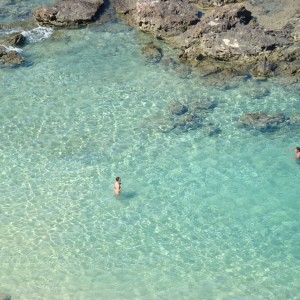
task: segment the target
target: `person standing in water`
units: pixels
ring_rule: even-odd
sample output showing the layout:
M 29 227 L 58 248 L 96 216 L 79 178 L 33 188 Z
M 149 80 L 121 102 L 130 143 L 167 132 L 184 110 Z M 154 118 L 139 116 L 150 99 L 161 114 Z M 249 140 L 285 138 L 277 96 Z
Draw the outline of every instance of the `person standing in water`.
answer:
M 296 147 L 294 151 L 295 151 L 297 161 L 298 160 L 300 160 L 300 147 Z
M 116 195 L 120 195 L 122 187 L 121 185 L 122 183 L 121 184 L 121 179 L 120 177 L 116 177 L 116 180 L 114 186 L 114 194 Z

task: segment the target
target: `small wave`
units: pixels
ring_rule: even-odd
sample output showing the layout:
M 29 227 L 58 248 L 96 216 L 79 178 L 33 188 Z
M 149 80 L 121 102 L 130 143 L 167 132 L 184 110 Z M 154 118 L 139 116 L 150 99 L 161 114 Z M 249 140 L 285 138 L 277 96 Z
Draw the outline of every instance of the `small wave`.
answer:
M 8 35 L 20 32 L 20 30 L 14 29 L 7 29 L 3 30 L 2 28 L 1 33 L 1 34 L 6 35 Z
M 2 46 L 9 52 L 10 51 L 14 51 L 19 52 L 19 53 L 23 51 L 22 49 L 16 47 L 10 46 L 0 45 Z
M 30 42 L 39 42 L 50 37 L 52 34 L 54 29 L 40 26 L 30 30 L 21 32 L 27 39 Z

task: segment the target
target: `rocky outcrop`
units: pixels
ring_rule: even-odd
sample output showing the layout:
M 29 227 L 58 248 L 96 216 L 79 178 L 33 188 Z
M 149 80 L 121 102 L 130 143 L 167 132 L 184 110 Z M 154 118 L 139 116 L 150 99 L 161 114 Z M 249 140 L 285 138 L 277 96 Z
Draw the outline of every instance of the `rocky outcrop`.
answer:
M 62 1 L 55 5 L 50 7 L 46 7 L 37 9 L 34 13 L 34 17 L 39 24 L 43 26 L 60 27 L 76 27 L 81 25 L 85 25 L 90 22 L 94 20 L 96 16 L 99 12 L 104 3 L 103 0 L 69 0 L 65 1 Z
M 252 17 L 251 12 L 247 11 L 243 5 L 235 5 L 216 8 L 214 14 L 203 19 L 196 25 L 192 27 L 186 32 L 177 38 L 178 43 L 182 44 L 183 51 L 182 58 L 189 60 L 195 59 L 199 56 L 212 58 L 217 60 L 230 61 L 239 61 L 243 63 L 252 63 L 260 59 L 261 55 L 265 55 L 279 47 L 286 47 L 292 44 L 287 34 L 281 33 L 268 32 L 258 25 Z
M 189 26 L 196 24 L 199 20 L 198 11 L 195 7 L 184 0 L 180 1 L 172 1 L 150 0 L 137 0 L 136 6 L 135 17 L 136 25 L 139 30 L 153 34 L 155 37 L 164 38 L 175 36 L 181 33 L 186 31 Z
M 191 64 L 199 69 L 201 76 L 225 77 L 229 74 L 231 79 L 236 74 L 243 76 L 269 77 L 280 74 L 295 75 L 300 74 L 300 9 L 290 16 L 289 22 L 281 29 L 272 29 L 272 26 L 264 27 L 257 23 L 258 18 L 252 14 L 251 9 L 258 12 L 248 1 L 236 0 L 111 0 L 109 3 L 115 10 L 121 16 L 132 26 L 155 37 L 165 41 L 179 52 L 178 57 L 181 61 L 188 62 L 190 67 L 180 69 L 174 62 L 174 60 L 166 59 L 159 48 L 147 45 L 142 48 L 142 53 L 149 62 L 160 62 L 169 67 L 176 68 L 181 74 L 180 76 L 189 76 Z M 79 27 L 95 20 L 104 6 L 104 0 L 60 0 L 55 5 L 38 9 L 34 12 L 34 16 L 39 25 L 54 27 Z M 19 36 L 10 41 L 10 45 L 19 45 L 25 41 Z M 2 47 L 1 54 L 1 59 L 7 58 L 11 59 L 12 53 L 8 55 Z
M 296 12 L 294 16 L 290 16 L 290 20 L 284 28 L 273 30 L 259 25 L 256 18 L 249 9 L 249 3 L 236 0 L 179 0 L 175 1 L 165 0 L 112 0 L 112 4 L 118 13 L 124 16 L 130 25 L 165 41 L 177 49 L 181 49 L 180 59 L 202 69 L 212 68 L 212 74 L 216 74 L 213 69 L 217 69 L 218 73 L 222 73 L 222 67 L 225 69 L 232 68 L 238 73 L 260 77 L 275 76 L 282 72 L 286 74 L 293 75 L 300 73 L 298 61 L 300 61 L 299 45 L 300 35 L 300 13 Z M 220 68 L 219 62 L 225 62 Z M 215 62 L 217 67 L 212 67 Z M 201 11 L 202 7 L 206 9 Z

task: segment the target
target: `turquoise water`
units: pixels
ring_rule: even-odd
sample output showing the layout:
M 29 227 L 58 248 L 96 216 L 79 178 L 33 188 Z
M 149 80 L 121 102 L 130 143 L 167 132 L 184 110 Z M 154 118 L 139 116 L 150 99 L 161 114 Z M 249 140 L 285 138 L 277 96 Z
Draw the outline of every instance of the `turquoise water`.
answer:
M 42 6 L 51 5 L 56 2 L 54 1 L 56 0 L 0 0 L 0 23 L 3 24 L 10 24 L 15 22 L 26 21 L 30 20 L 32 16 L 32 12 L 37 8 Z
M 22 52 L 27 62 L 25 67 L 11 69 L 6 67 L 0 69 L 1 98 L 0 119 L 0 153 L 1 157 L 0 182 L 0 293 L 11 294 L 13 299 L 300 299 L 300 260 L 299 185 L 300 165 L 295 162 L 294 154 L 290 149 L 300 144 L 298 127 L 284 127 L 270 134 L 240 128 L 240 116 L 244 113 L 261 111 L 271 114 L 283 112 L 290 117 L 300 115 L 300 95 L 297 86 L 287 88 L 274 83 L 241 78 L 224 88 L 212 85 L 208 79 L 192 74 L 185 76 L 160 64 L 148 63 L 140 52 L 148 38 L 120 23 L 115 23 L 87 29 L 54 32 L 45 40 L 32 38 Z M 164 131 L 171 124 L 169 105 L 175 101 L 186 101 L 208 99 L 217 103 L 213 111 L 207 114 L 205 121 L 209 125 L 192 130 L 175 129 L 169 132 Z M 123 192 L 118 200 L 112 195 L 115 176 L 122 176 Z M 214 135 L 209 134 L 210 127 L 222 129 Z M 172 55 L 171 49 L 166 48 L 166 55 Z

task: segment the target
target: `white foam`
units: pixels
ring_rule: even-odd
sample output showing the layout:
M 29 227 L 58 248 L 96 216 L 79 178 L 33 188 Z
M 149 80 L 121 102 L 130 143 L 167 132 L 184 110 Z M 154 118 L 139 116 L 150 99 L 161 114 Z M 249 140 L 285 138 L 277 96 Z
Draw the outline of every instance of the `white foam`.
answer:
M 16 47 L 10 46 L 0 45 L 2 46 L 9 52 L 10 51 L 14 51 L 19 52 L 19 53 L 23 51 L 22 49 Z
M 40 26 L 30 30 L 21 32 L 27 39 L 27 41 L 32 42 L 39 42 L 50 37 L 52 34 L 54 29 Z

